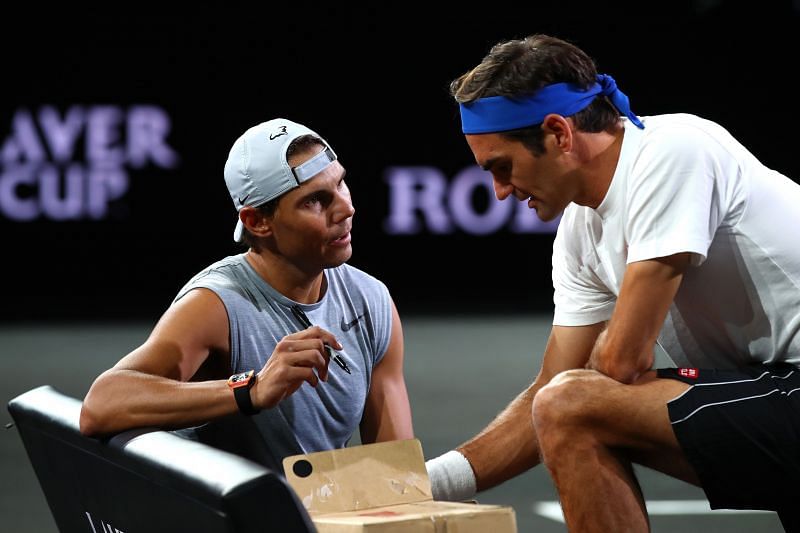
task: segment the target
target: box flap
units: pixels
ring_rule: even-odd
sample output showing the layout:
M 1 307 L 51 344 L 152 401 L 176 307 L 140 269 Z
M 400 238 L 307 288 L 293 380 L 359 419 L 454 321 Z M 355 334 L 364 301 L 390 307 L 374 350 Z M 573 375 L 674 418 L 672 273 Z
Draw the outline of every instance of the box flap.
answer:
M 427 501 L 417 503 L 393 505 L 364 510 L 316 515 L 313 519 L 319 533 L 399 533 L 403 532 L 416 533 L 517 533 L 516 518 L 513 508 L 505 506 L 472 504 L 455 502 Z
M 420 502 L 432 500 L 431 490 L 420 442 L 416 439 L 411 439 L 356 446 L 334 450 L 286 457 L 282 462 L 287 481 L 299 496 L 307 510 L 312 514 L 360 510 L 396 504 Z

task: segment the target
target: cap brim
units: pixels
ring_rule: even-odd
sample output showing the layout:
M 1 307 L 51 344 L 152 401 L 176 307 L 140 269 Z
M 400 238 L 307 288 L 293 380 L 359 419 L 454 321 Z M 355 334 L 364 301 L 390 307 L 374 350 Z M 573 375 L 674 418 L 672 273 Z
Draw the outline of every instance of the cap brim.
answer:
M 241 220 L 238 220 L 233 235 L 234 241 L 237 242 L 242 242 L 242 239 L 244 228 L 243 224 Z

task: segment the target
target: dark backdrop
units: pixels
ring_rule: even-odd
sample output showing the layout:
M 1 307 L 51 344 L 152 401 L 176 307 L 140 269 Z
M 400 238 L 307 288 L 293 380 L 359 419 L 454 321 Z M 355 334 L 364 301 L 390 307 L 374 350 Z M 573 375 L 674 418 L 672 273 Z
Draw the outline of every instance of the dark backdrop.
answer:
M 278 9 L 276 2 L 210 9 L 187 4 L 164 13 L 135 3 L 109 11 L 57 12 L 41 8 L 4 21 L 0 38 L 3 54 L 0 105 L 0 195 L 33 207 L 41 203 L 43 164 L 55 171 L 54 182 L 64 189 L 70 165 L 77 165 L 80 183 L 87 184 L 89 171 L 106 163 L 86 155 L 87 136 L 79 133 L 72 155 L 60 159 L 47 147 L 38 163 L 19 153 L 20 117 L 31 116 L 33 138 L 57 133 L 55 126 L 44 132 L 42 109 L 56 110 L 64 122 L 70 110 L 87 113 L 105 106 L 124 118 L 142 104 L 162 111 L 172 124 L 164 141 L 180 161 L 172 169 L 150 163 L 138 167 L 122 164 L 128 187 L 99 220 L 86 213 L 61 220 L 41 215 L 25 221 L 0 213 L 4 299 L 2 320 L 157 317 L 169 304 L 177 289 L 194 273 L 216 259 L 239 250 L 230 239 L 236 216 L 223 181 L 222 170 L 231 142 L 249 126 L 278 115 L 308 124 L 330 141 L 346 168 L 356 207 L 352 263 L 385 280 L 402 312 L 522 312 L 551 310 L 552 296 L 549 267 L 553 233 L 520 234 L 504 229 L 482 236 L 463 231 L 390 235 L 384 229 L 390 202 L 386 170 L 395 167 L 434 167 L 449 179 L 474 163 L 460 132 L 456 107 L 446 93 L 449 81 L 478 62 L 495 41 L 543 31 L 575 42 L 596 58 L 600 71 L 613 75 L 639 115 L 675 112 L 696 113 L 721 122 L 767 164 L 791 176 L 800 176 L 794 141 L 798 11 L 792 2 L 738 2 L 699 0 L 689 2 L 592 3 L 566 2 L 544 8 L 540 2 L 483 5 L 469 11 L 456 4 L 403 4 L 350 8 L 298 3 Z M 125 146 L 128 133 L 120 128 L 119 138 L 93 139 L 108 147 Z M 473 196 L 477 212 L 487 203 L 477 192 Z M 30 181 L 12 181 L 14 174 Z

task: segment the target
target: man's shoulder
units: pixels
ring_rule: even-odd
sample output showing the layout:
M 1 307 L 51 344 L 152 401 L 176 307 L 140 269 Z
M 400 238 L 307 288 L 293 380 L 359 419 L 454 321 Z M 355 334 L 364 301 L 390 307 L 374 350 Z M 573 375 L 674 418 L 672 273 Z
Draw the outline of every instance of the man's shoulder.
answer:
M 210 264 L 197 273 L 193 279 L 201 278 L 207 276 L 214 276 L 222 278 L 233 278 L 239 276 L 245 271 L 246 265 L 243 254 L 239 254 L 225 257 Z
M 700 116 L 688 113 L 676 113 L 672 114 L 665 114 L 646 117 L 645 128 L 643 132 L 644 138 L 650 140 L 656 139 L 660 142 L 670 139 L 677 143 L 692 146 L 697 146 L 698 140 L 709 136 L 714 137 L 727 132 L 720 124 Z
M 246 272 L 242 254 L 223 258 L 207 266 L 194 275 L 181 289 L 176 297 L 178 299 L 191 289 L 201 287 L 212 289 L 216 292 L 220 290 L 234 290 L 240 285 L 239 280 Z
M 714 124 L 708 119 L 691 113 L 669 113 L 665 114 L 661 114 L 648 116 L 644 118 L 645 122 L 645 133 L 649 128 L 658 127 L 666 127 L 673 126 L 678 127 L 685 126 L 709 124 Z

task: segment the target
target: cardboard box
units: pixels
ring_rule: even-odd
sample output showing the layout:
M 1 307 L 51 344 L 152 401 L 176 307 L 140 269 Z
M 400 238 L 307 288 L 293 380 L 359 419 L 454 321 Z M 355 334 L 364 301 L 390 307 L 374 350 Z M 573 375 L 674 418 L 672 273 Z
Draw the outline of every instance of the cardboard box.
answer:
M 507 506 L 433 501 L 421 445 L 417 439 L 412 439 L 349 447 L 336 450 L 286 457 L 282 463 L 287 480 L 304 504 L 320 533 L 400 533 L 411 532 L 452 533 L 517 533 L 514 509 Z

